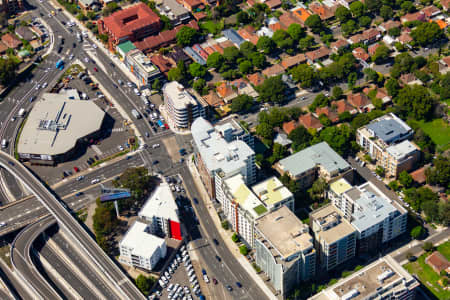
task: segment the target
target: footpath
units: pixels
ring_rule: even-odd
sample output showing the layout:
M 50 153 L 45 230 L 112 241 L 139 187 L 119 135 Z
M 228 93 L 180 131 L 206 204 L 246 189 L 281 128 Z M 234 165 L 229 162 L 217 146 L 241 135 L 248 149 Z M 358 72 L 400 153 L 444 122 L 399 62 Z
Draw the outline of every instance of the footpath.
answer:
M 278 299 L 271 290 L 265 283 L 261 277 L 257 274 L 253 267 L 247 259 L 241 254 L 237 245 L 231 240 L 232 232 L 224 230 L 221 225 L 221 222 L 212 202 L 209 197 L 200 179 L 200 176 L 194 163 L 189 159 L 187 164 L 190 171 L 193 177 L 196 186 L 200 193 L 210 215 L 215 225 L 222 237 L 226 245 L 232 254 L 238 261 L 248 274 L 255 282 L 259 287 L 266 295 L 270 299 Z

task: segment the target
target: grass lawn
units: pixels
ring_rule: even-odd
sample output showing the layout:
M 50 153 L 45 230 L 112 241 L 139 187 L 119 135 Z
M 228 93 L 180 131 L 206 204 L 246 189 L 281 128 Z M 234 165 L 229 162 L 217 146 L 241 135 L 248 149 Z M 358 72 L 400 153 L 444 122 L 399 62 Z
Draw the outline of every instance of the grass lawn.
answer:
M 207 21 L 202 23 L 201 22 L 200 27 L 205 30 L 206 30 L 210 33 L 214 35 L 215 35 L 223 29 L 223 23 L 222 21 L 218 22 L 211 21 Z
M 437 247 L 437 250 L 443 255 L 448 259 L 446 260 L 450 260 L 450 241 L 448 241 L 444 243 Z
M 409 273 L 414 274 L 418 277 L 422 284 L 432 292 L 437 298 L 442 300 L 446 299 L 450 299 L 450 291 L 446 291 L 442 289 L 442 288 L 437 282 L 441 277 L 436 273 L 435 273 L 433 269 L 425 263 L 425 259 L 428 254 L 424 254 L 417 259 L 417 261 L 406 264 L 404 267 Z
M 439 149 L 446 150 L 450 148 L 450 126 L 446 124 L 442 119 L 436 119 L 429 122 L 420 121 L 419 124 L 423 131 L 429 135 L 431 139 L 435 142 Z

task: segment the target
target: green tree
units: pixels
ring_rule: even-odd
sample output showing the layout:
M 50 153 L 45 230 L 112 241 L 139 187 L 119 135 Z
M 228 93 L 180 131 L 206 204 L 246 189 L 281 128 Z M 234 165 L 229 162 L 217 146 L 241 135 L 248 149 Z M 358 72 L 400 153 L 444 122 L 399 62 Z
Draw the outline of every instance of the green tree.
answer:
M 193 77 L 197 77 L 201 78 L 205 76 L 207 72 L 206 68 L 202 65 L 196 62 L 189 64 L 189 72 L 192 76 Z
M 1 58 L 0 59 L 0 83 L 4 85 L 6 85 L 12 81 L 16 78 L 16 73 L 17 65 L 14 61 L 14 60 L 8 57 L 7 59 Z
M 361 16 L 358 20 L 359 26 L 367 28 L 371 25 L 372 21 L 372 20 L 373 19 L 368 16 Z
M 304 126 L 301 125 L 296 128 L 290 132 L 288 136 L 291 141 L 292 139 L 292 149 L 296 152 L 301 150 L 309 146 L 312 139 L 312 136 Z
M 218 52 L 215 52 L 208 56 L 207 61 L 207 66 L 210 68 L 214 68 L 218 69 L 224 64 L 225 60 L 223 56 Z
M 319 136 L 314 139 L 313 143 L 316 142 L 323 141 L 327 142 L 329 146 L 341 156 L 345 156 L 349 155 L 353 153 L 355 149 L 354 148 L 356 143 L 352 143 L 355 139 L 352 130 L 346 125 L 344 124 L 339 127 L 334 126 L 323 128 L 325 129 L 321 130 Z
M 152 85 L 152 89 L 158 91 L 160 91 L 162 87 L 162 86 L 161 82 L 159 78 L 157 78 L 153 81 Z
M 109 36 L 106 34 L 99 34 L 99 38 L 104 44 L 108 43 L 109 39 Z
M 402 171 L 399 175 L 399 177 L 398 178 L 400 183 L 401 183 L 403 187 L 408 188 L 412 186 L 413 180 L 412 176 L 405 171 Z
M 355 118 L 352 120 L 351 124 L 352 128 L 356 130 L 357 129 L 363 126 L 368 124 L 370 121 L 370 119 L 367 114 L 357 114 Z
M 306 64 L 301 64 L 292 68 L 290 72 L 295 82 L 300 82 L 302 88 L 307 88 L 311 87 L 317 78 L 317 74 L 315 70 L 310 66 Z
M 313 36 L 307 35 L 299 40 L 299 48 L 303 51 L 305 51 L 309 49 L 315 45 L 315 41 Z
M 141 274 L 140 273 L 136 279 L 136 285 L 141 292 L 146 296 L 148 296 L 150 293 L 152 285 L 152 281 L 148 278 Z
M 247 24 L 251 22 L 251 19 L 249 15 L 246 11 L 241 11 L 236 15 L 237 21 L 241 24 Z
M 247 57 L 248 59 L 250 56 L 250 55 L 256 52 L 256 46 L 251 43 L 251 42 L 246 41 L 241 44 L 239 49 L 243 56 Z
M 248 111 L 252 108 L 253 104 L 253 98 L 245 94 L 242 94 L 233 99 L 231 105 L 231 111 L 234 113 L 244 113 Z
M 341 26 L 342 32 L 345 35 L 343 36 L 348 36 L 350 35 L 359 28 L 357 24 L 354 20 L 351 19 L 349 20 Z
M 411 35 L 416 43 L 422 46 L 426 46 L 431 44 L 442 38 L 444 35 L 438 24 L 434 22 L 424 22 L 417 26 L 411 33 Z
M 276 162 L 285 157 L 288 152 L 285 146 L 282 145 L 277 143 L 274 143 L 272 150 L 272 155 L 268 158 L 268 162 L 272 165 Z
M 399 190 L 399 186 L 398 181 L 394 180 L 392 181 L 388 184 L 389 188 L 390 188 L 395 191 L 398 191 Z
M 387 91 L 390 96 L 395 97 L 398 95 L 398 91 L 400 90 L 400 86 L 398 82 L 395 78 L 390 78 L 386 83 L 386 85 L 385 86 Z
M 318 118 L 320 122 L 323 126 L 331 126 L 332 123 L 330 119 L 323 113 L 321 113 Z
M 309 190 L 308 189 L 308 194 L 309 192 L 311 198 L 315 201 L 325 198 L 325 193 L 328 188 L 328 184 L 326 180 L 322 178 L 319 177 L 313 184 Z
M 394 98 L 394 101 L 403 113 L 419 120 L 430 118 L 432 110 L 434 106 L 434 101 L 426 87 L 418 85 L 411 86 L 407 85 L 399 91 L 398 96 Z
M 239 65 L 239 71 L 244 74 L 247 74 L 252 73 L 253 69 L 253 67 L 252 63 L 248 60 L 243 60 Z
M 419 212 L 422 208 L 422 204 L 426 202 L 431 201 L 437 203 L 439 199 L 437 193 L 435 193 L 430 189 L 426 187 L 420 187 L 416 189 L 415 188 L 411 188 L 404 191 L 405 195 L 405 201 L 410 204 L 411 208 Z
M 235 63 L 237 60 L 241 55 L 239 49 L 234 46 L 231 46 L 226 48 L 225 47 L 223 55 L 226 61 L 230 63 Z
M 390 50 L 387 46 L 383 45 L 381 45 L 376 49 L 374 54 L 372 57 L 372 62 L 373 60 L 376 64 L 380 64 L 385 61 L 389 58 Z
M 103 16 L 108 16 L 120 8 L 116 2 L 109 2 L 103 10 L 102 12 Z
M 410 1 L 403 1 L 400 6 L 402 10 L 406 13 L 411 13 L 415 11 L 416 9 L 414 3 Z
M 368 11 L 374 13 L 378 13 L 382 5 L 382 1 L 378 0 L 365 0 L 364 3 L 365 4 Z
M 168 80 L 171 81 L 177 81 L 179 82 L 183 80 L 184 79 L 184 75 L 181 72 L 179 68 L 175 67 L 175 68 L 170 69 L 168 73 Z
M 351 121 L 352 117 L 351 113 L 347 111 L 345 111 L 343 112 L 338 115 L 340 123 L 341 122 L 347 122 Z
M 274 132 L 273 131 L 273 127 L 266 123 L 261 123 L 256 126 L 256 130 L 255 133 L 263 138 L 267 140 L 272 140 Z
M 421 208 L 427 217 L 431 222 L 439 221 L 439 207 L 437 202 L 433 201 L 427 201 L 423 203 L 422 202 Z
M 358 1 L 355 1 L 351 3 L 349 7 L 350 9 L 351 14 L 352 12 L 353 17 L 358 18 L 364 15 L 365 13 L 365 6 L 362 2 Z
M 438 156 L 437 158 L 433 160 L 433 167 L 426 169 L 426 172 L 425 172 L 427 183 L 441 186 L 445 188 L 449 188 L 450 184 L 450 160 L 446 157 L 442 156 Z
M 225 221 L 222 221 L 221 225 L 223 229 L 228 230 L 230 226 L 228 221 L 227 220 L 223 220 Z
M 380 16 L 386 21 L 392 18 L 394 13 L 391 7 L 386 5 L 383 5 L 380 9 Z
M 352 16 L 350 10 L 345 7 L 341 5 L 339 5 L 336 10 L 335 12 L 335 16 L 340 22 L 342 24 L 348 21 Z
M 255 52 L 251 54 L 250 55 L 249 57 L 254 67 L 261 69 L 262 69 L 265 67 L 266 63 L 266 57 L 263 53 Z
M 357 73 L 355 72 L 353 72 L 348 75 L 348 85 L 351 90 L 354 86 L 357 80 Z
M 425 233 L 425 229 L 421 226 L 417 226 L 412 229 L 410 234 L 413 239 L 418 239 L 424 235 Z
M 240 253 L 245 256 L 248 254 L 248 250 L 246 245 L 241 245 L 239 248 Z
M 193 44 L 197 40 L 198 32 L 193 28 L 187 26 L 183 26 L 177 33 L 176 35 L 177 43 L 179 46 L 188 46 Z
M 287 32 L 294 41 L 298 41 L 302 38 L 305 37 L 306 33 L 304 29 L 301 25 L 296 23 L 293 23 L 288 27 Z
M 285 99 L 285 94 L 286 86 L 284 82 L 282 81 L 281 76 L 274 76 L 276 77 L 271 77 L 267 79 L 260 85 L 256 87 L 259 94 L 259 101 L 263 102 L 267 102 L 280 103 Z
M 154 189 L 158 183 L 158 178 L 150 175 L 147 168 L 143 167 L 137 167 L 133 168 L 128 168 L 119 176 L 118 180 L 113 182 L 115 186 L 121 187 L 129 189 L 132 195 L 131 201 L 120 201 L 121 206 L 128 206 L 132 203 L 136 201 L 142 202 Z
M 384 177 L 385 173 L 385 169 L 381 166 L 377 166 L 375 172 L 378 175 L 382 177 Z
M 267 36 L 263 36 L 258 39 L 257 45 L 256 45 L 258 49 L 262 51 L 267 55 L 273 53 L 274 49 L 275 51 L 276 46 L 275 42 L 269 37 Z
M 336 100 L 341 98 L 343 94 L 343 92 L 342 88 L 336 85 L 336 86 L 333 87 L 332 91 L 332 95 L 335 100 L 336 98 Z
M 231 236 L 232 241 L 236 243 L 239 242 L 239 238 L 237 234 L 235 233 L 233 233 L 232 238 Z
M 101 203 L 99 197 L 97 200 L 97 206 L 94 213 L 93 218 L 93 228 L 96 235 L 103 237 L 110 234 L 117 225 L 118 224 L 118 220 L 115 212 L 112 203 Z
M 206 85 L 206 81 L 202 78 L 198 78 L 200 79 L 195 80 L 193 84 L 193 86 L 194 90 L 198 92 L 200 94 L 205 94 L 207 93 L 207 89 L 205 90 Z
M 324 26 L 319 16 L 315 14 L 314 14 L 310 16 L 309 16 L 305 22 L 305 25 L 309 27 L 313 33 L 320 33 L 323 29 Z
M 401 29 L 398 27 L 392 27 L 394 28 L 390 28 L 388 31 L 388 34 L 393 37 L 396 37 L 400 36 L 401 33 Z
M 293 39 L 290 36 L 287 32 L 281 29 L 277 30 L 276 30 L 272 37 L 272 39 L 276 44 L 279 48 L 286 50 L 293 47 L 294 43 Z

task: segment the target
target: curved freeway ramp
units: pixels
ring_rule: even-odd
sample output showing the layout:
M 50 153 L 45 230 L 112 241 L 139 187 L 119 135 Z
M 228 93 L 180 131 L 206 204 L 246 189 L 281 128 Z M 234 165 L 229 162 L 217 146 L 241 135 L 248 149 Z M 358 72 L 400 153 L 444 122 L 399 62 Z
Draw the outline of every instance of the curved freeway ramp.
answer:
M 24 166 L 17 161 L 10 155 L 0 151 L 0 165 L 7 170 L 23 183 L 50 212 L 58 222 L 61 228 L 64 228 L 67 233 L 72 237 L 74 242 L 90 257 L 100 271 L 108 278 L 111 283 L 118 291 L 121 295 L 121 299 L 131 299 L 133 300 L 146 299 L 142 293 L 137 288 L 115 263 L 108 257 L 92 238 L 81 226 L 66 209 L 49 189 L 34 175 Z
M 31 247 L 36 238 L 44 231 L 51 226 L 56 223 L 55 219 L 52 217 L 48 217 L 40 221 L 39 221 L 28 226 L 21 232 L 19 234 L 11 245 L 11 262 L 15 270 L 23 280 L 26 285 L 30 288 L 30 292 L 38 299 L 62 299 L 61 297 L 46 280 L 36 268 L 31 257 Z

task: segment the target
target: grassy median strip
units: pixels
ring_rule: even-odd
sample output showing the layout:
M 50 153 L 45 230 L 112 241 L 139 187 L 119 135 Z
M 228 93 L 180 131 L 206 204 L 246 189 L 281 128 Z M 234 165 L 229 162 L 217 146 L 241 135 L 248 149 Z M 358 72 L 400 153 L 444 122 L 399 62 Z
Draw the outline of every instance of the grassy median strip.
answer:
M 6 246 L 0 247 L 0 255 L 1 257 L 7 265 L 11 268 L 12 268 L 10 256 L 10 246 L 8 245 L 4 245 Z
M 17 150 L 19 138 L 20 138 L 23 128 L 27 120 L 28 119 L 24 119 L 20 127 L 16 136 L 16 138 L 14 142 L 14 158 L 15 156 L 16 160 L 19 160 L 19 155 Z
M 94 167 L 98 165 L 113 159 L 124 155 L 130 152 L 129 148 L 128 150 L 127 148 L 126 150 L 119 152 L 106 158 L 100 160 L 94 161 L 96 162 L 92 163 L 91 167 Z

